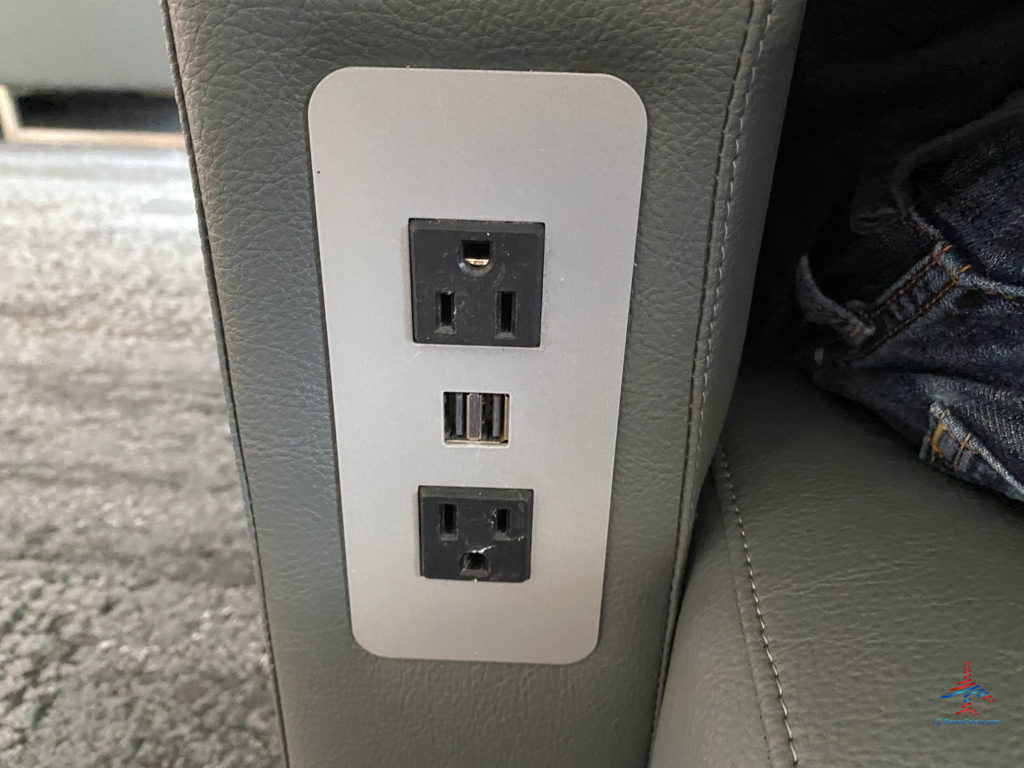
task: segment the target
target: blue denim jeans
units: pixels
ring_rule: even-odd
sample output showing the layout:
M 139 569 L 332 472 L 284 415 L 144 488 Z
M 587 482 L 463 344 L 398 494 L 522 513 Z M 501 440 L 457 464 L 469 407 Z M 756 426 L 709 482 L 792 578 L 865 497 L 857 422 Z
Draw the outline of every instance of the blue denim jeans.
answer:
M 802 258 L 797 271 L 797 294 L 806 333 L 799 357 L 816 384 L 870 407 L 895 429 L 920 445 L 920 459 L 948 473 L 1024 502 L 1024 111 L 1019 108 L 1002 111 L 926 145 L 900 162 L 891 187 L 891 205 L 857 222 L 858 235 L 845 252 L 828 256 L 848 279 L 871 285 L 876 263 L 907 263 L 915 252 L 920 258 L 900 277 L 871 298 L 834 299 L 821 288 L 808 257 Z

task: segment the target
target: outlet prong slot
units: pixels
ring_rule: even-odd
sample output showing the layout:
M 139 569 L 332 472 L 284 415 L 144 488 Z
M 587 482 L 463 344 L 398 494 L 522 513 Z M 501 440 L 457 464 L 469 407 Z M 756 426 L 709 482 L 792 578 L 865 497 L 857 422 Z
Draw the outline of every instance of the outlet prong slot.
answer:
M 513 338 L 515 334 L 516 304 L 516 293 L 513 291 L 499 291 L 497 294 L 497 333 L 499 338 Z
M 438 291 L 436 294 L 436 330 L 440 333 L 454 333 L 455 307 L 454 293 L 450 291 Z
M 458 529 L 457 506 L 451 503 L 440 503 L 440 535 L 442 540 L 453 540 L 458 538 Z
M 494 511 L 494 525 L 496 533 L 496 537 L 500 539 L 511 540 L 511 511 L 507 508 L 496 508 Z
M 460 564 L 460 575 L 465 578 L 476 579 L 487 578 L 490 574 L 490 568 L 487 556 L 482 552 L 467 552 L 461 559 Z
M 462 242 L 462 260 L 465 265 L 473 270 L 484 270 L 489 266 L 491 259 L 492 242 L 489 240 L 476 240 L 464 239 Z

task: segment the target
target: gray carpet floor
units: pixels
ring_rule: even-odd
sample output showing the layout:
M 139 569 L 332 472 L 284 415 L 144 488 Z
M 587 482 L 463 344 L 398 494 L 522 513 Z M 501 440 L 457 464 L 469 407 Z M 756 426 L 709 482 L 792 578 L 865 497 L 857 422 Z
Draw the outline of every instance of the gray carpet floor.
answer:
M 281 765 L 250 547 L 225 411 L 186 160 L 182 152 L 0 146 L 0 767 L 9 768 L 60 767 L 220 768 Z

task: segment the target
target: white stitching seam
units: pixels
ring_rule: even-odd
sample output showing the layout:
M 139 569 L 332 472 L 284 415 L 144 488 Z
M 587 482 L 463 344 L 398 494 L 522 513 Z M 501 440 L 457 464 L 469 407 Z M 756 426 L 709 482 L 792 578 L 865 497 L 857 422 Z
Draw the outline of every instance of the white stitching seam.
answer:
M 670 657 L 670 650 L 675 632 L 675 618 L 678 614 L 677 609 L 685 555 L 683 511 L 686 487 L 686 469 L 690 463 L 691 453 L 689 449 L 694 425 L 698 425 L 698 451 L 701 437 L 707 376 L 705 374 L 702 393 L 699 418 L 688 418 L 683 471 L 681 479 L 679 518 L 676 533 L 676 554 L 671 576 L 665 633 L 663 640 L 662 657 L 652 730 L 651 750 L 653 750 L 653 734 L 660 716 Z M 722 127 L 714 181 L 713 200 L 717 197 L 720 181 L 722 177 L 722 161 L 727 143 L 725 133 L 732 120 L 732 105 L 740 77 L 743 72 L 743 52 L 751 35 L 757 0 L 750 0 L 743 36 L 737 56 L 736 68 L 730 89 L 724 123 Z M 708 245 L 704 259 L 702 283 L 707 286 L 712 250 L 711 244 L 715 217 L 714 206 L 709 214 Z M 695 340 L 692 367 L 691 388 L 695 388 L 697 363 L 703 342 L 699 335 Z M 735 157 L 740 144 L 737 138 L 730 174 L 735 177 Z M 706 291 L 702 296 L 700 311 L 703 316 L 707 295 Z M 690 410 L 692 416 L 696 397 L 692 391 Z M 705 370 L 710 357 L 710 350 L 705 357 Z M 712 303 L 718 304 L 718 295 L 717 291 Z M 754 82 L 752 73 L 747 88 Z M 767 21 L 761 31 L 767 32 Z M 713 306 L 711 317 L 717 311 Z M 744 105 L 750 100 L 747 94 Z M 719 281 L 722 273 L 720 268 L 718 274 Z
M 726 210 L 720 247 L 720 258 L 717 272 L 707 336 L 707 351 L 704 358 L 703 383 L 697 426 L 698 430 L 697 441 L 698 450 L 703 441 L 704 419 L 709 381 L 709 373 L 714 347 L 714 331 L 721 295 L 721 287 L 726 258 L 726 246 L 732 209 L 732 201 L 734 194 L 737 164 L 744 130 L 744 122 L 750 101 L 750 97 L 757 74 L 757 70 L 764 48 L 764 42 L 773 18 L 774 8 L 774 0 L 770 1 L 757 51 L 751 69 L 751 76 L 744 95 L 744 103 L 738 118 L 739 123 L 736 137 L 733 157 L 730 163 L 730 176 L 725 205 Z
M 728 509 L 735 515 L 740 534 L 755 611 L 759 626 L 761 640 L 777 687 L 779 703 L 782 711 L 783 721 L 794 766 L 798 765 L 798 756 L 791 727 L 789 721 L 789 713 L 784 698 L 783 688 L 778 668 L 771 650 L 763 613 L 762 612 L 747 538 L 726 457 L 724 447 L 719 445 L 718 450 L 724 484 L 730 500 Z
M 700 403 L 697 417 L 689 420 L 680 499 L 682 504 L 685 497 L 687 467 L 691 466 L 691 456 L 699 454 L 703 439 L 703 432 L 714 326 L 720 301 L 722 277 L 724 273 L 725 247 L 735 185 L 737 162 L 744 125 L 744 116 L 750 101 L 750 91 L 756 79 L 756 68 L 764 49 L 764 40 L 771 22 L 775 0 L 769 0 L 768 9 L 744 96 L 743 104 L 738 119 L 739 123 L 730 166 L 723 235 L 720 245 L 720 260 L 716 273 L 716 280 L 709 320 Z M 683 511 L 680 507 L 680 523 L 677 528 L 676 559 L 672 572 L 667 624 L 663 642 L 662 659 L 652 730 L 656 728 L 660 713 L 670 655 L 669 651 L 674 634 L 673 607 L 678 599 L 677 586 L 680 581 L 685 556 L 682 539 L 684 535 L 682 520 Z M 724 153 L 724 133 L 730 122 L 731 105 L 742 67 L 742 54 L 747 44 L 757 0 L 751 0 L 749 12 L 728 102 L 726 120 L 722 130 L 722 148 L 719 153 L 719 164 Z M 701 340 L 698 336 L 694 352 L 693 370 L 695 374 Z M 696 447 L 691 455 L 690 447 L 694 422 L 697 427 Z M 709 246 L 704 266 L 706 273 L 712 252 L 709 233 Z M 718 181 L 721 176 L 720 165 L 716 177 L 714 197 L 717 197 Z M 701 315 L 706 305 L 702 299 Z M 712 224 L 715 218 L 712 210 Z

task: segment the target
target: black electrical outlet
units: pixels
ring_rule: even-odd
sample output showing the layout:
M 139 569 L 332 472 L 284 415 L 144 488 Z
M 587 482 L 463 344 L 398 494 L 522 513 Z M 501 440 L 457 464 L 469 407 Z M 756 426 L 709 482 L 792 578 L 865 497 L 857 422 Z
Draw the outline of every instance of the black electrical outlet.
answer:
M 540 345 L 545 226 L 541 223 L 499 222 L 427 219 L 411 219 L 409 223 L 409 236 L 412 295 L 413 338 L 416 343 L 529 347 Z
M 474 581 L 523 582 L 530 578 L 530 556 L 532 533 L 533 490 L 459 487 L 420 486 L 419 491 L 419 510 L 421 574 L 428 578 Z

